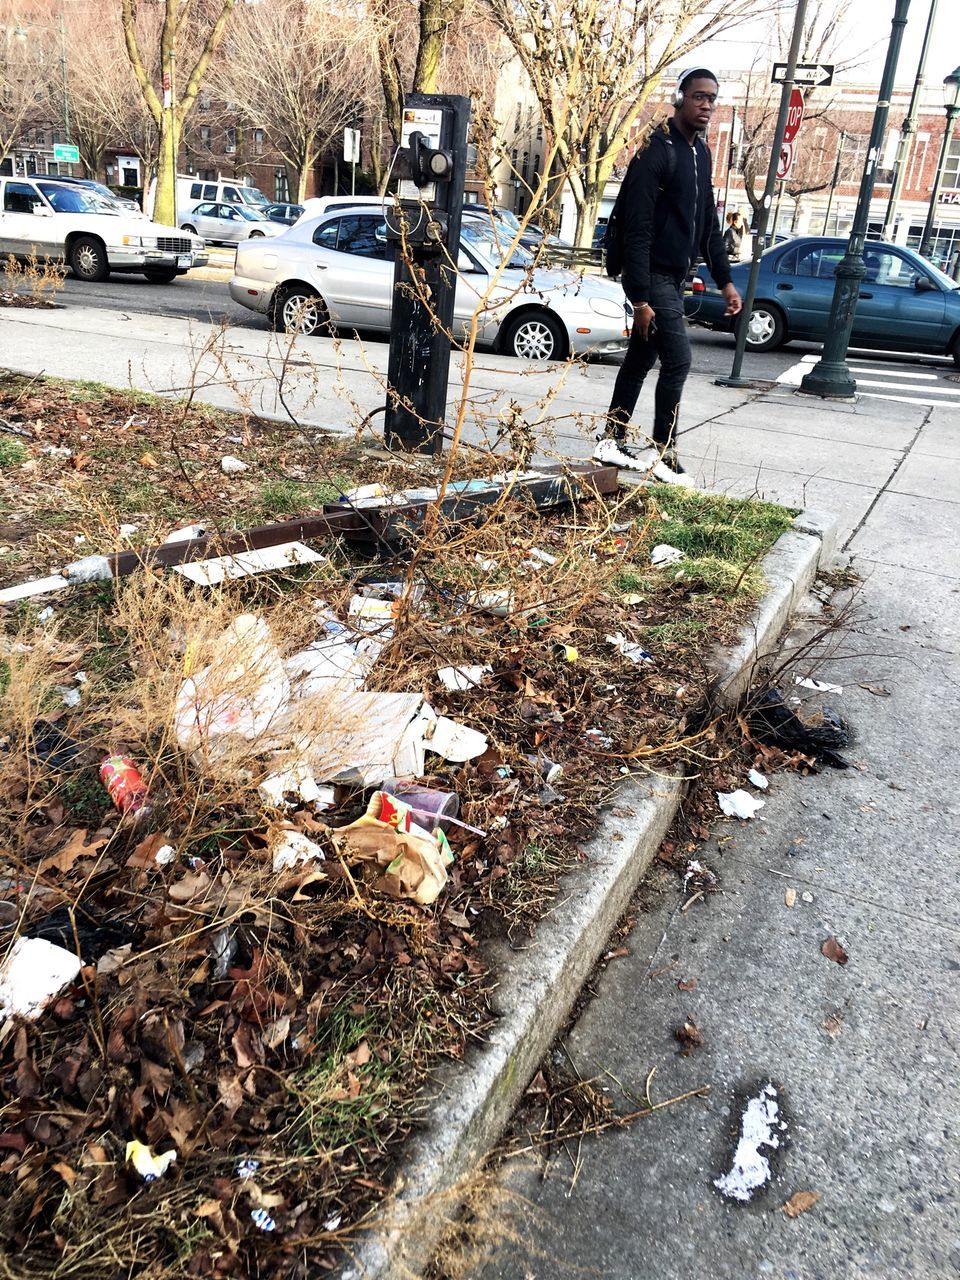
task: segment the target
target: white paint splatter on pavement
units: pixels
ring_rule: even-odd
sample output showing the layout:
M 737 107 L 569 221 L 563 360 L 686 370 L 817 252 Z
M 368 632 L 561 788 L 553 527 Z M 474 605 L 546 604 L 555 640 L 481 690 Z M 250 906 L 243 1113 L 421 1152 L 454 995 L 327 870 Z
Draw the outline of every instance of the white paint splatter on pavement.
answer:
M 760 1153 L 760 1148 L 778 1149 L 781 1144 L 781 1134 L 786 1130 L 786 1123 L 781 1118 L 777 1092 L 774 1086 L 768 1083 L 761 1090 L 758 1096 L 750 1099 L 743 1113 L 740 1136 L 730 1170 L 713 1183 L 724 1195 L 742 1202 L 749 1202 L 757 1190 L 769 1182 L 772 1172 L 768 1158 Z

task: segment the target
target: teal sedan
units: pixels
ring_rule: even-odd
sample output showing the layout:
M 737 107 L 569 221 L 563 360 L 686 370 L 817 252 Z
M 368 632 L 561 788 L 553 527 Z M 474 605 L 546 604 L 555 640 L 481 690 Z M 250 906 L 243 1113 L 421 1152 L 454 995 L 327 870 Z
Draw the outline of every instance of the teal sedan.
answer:
M 851 339 L 851 346 L 951 356 L 960 366 L 960 285 L 911 249 L 879 241 L 867 241 L 864 252 L 866 273 L 861 283 Z M 846 250 L 846 240 L 817 237 L 798 237 L 764 251 L 761 260 L 756 299 L 747 323 L 747 349 L 753 352 L 771 351 L 794 339 L 822 342 L 825 337 L 835 285 L 835 271 Z M 693 324 L 729 332 L 732 318 L 724 316 L 725 302 L 720 292 L 697 281 L 685 301 L 686 315 Z M 746 293 L 749 262 L 732 268 L 732 278 L 742 297 Z

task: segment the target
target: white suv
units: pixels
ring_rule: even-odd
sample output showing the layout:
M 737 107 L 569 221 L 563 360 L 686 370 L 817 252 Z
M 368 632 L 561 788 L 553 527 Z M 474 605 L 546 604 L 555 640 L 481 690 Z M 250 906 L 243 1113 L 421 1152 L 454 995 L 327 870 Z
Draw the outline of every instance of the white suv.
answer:
M 194 266 L 203 266 L 209 261 L 204 242 L 200 237 L 109 208 L 92 190 L 46 178 L 28 179 L 0 178 L 0 259 L 9 255 L 22 259 L 34 254 L 40 259 L 64 260 L 77 278 L 88 281 L 102 282 L 111 272 L 143 273 L 150 282 L 167 283 Z

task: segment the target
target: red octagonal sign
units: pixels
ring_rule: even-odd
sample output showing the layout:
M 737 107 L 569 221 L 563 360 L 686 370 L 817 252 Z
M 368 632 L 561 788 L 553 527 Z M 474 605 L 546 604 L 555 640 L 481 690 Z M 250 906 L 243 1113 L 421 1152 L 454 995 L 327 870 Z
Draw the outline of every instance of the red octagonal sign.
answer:
M 803 119 L 804 109 L 804 100 L 800 89 L 794 87 L 791 92 L 784 137 L 784 142 L 793 142 L 797 136 Z

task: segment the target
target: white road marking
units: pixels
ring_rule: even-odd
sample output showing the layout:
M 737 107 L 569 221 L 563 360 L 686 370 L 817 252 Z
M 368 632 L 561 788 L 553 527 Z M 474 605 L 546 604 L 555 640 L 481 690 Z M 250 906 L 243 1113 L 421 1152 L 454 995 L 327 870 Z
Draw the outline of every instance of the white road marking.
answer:
M 870 379 L 864 379 L 856 378 L 857 387 L 878 387 L 890 390 L 914 391 L 927 395 L 950 396 L 960 397 L 960 384 L 955 388 L 946 388 L 923 386 L 913 386 L 909 384 L 892 383 Z

